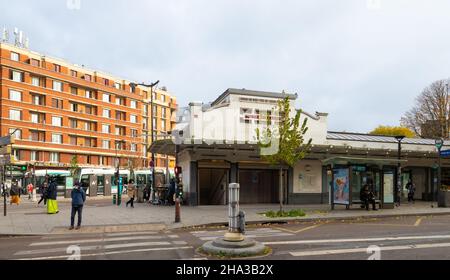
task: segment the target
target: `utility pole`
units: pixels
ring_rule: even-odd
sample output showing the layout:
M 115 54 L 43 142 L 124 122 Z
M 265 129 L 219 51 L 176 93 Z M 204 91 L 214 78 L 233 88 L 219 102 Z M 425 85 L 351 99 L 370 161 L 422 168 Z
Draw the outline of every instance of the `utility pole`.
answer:
M 396 205 L 399 206 L 400 206 L 401 197 L 400 192 L 402 190 L 401 181 L 401 162 L 400 164 L 401 156 L 401 143 L 405 136 L 401 135 L 397 136 L 395 136 L 395 137 L 398 142 L 398 157 L 397 176 L 397 181 L 396 188 L 394 196 Z

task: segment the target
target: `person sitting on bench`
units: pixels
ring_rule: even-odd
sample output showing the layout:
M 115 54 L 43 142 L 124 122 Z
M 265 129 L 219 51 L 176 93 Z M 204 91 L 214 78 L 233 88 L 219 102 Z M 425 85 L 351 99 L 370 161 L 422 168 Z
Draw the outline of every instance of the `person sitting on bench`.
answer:
M 363 204 L 364 207 L 365 205 L 366 210 L 369 211 L 369 203 L 372 204 L 372 209 L 375 211 L 377 211 L 376 206 L 375 196 L 372 190 L 370 190 L 368 185 L 365 185 L 361 190 L 360 195 L 360 199 Z

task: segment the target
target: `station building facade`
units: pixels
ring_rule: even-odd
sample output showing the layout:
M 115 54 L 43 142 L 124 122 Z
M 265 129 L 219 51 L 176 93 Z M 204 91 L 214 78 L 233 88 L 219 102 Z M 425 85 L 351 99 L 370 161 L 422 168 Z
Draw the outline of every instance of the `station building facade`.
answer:
M 183 184 L 186 197 L 190 205 L 225 205 L 227 201 L 227 190 L 229 183 L 239 182 L 241 186 L 240 202 L 244 204 L 270 204 L 279 202 L 279 166 L 272 166 L 263 160 L 260 154 L 265 152 L 258 147 L 256 136 L 256 128 L 266 126 L 267 115 L 276 123 L 276 109 L 278 101 L 287 97 L 293 109 L 298 95 L 285 93 L 255 91 L 242 89 L 228 89 L 212 103 L 192 102 L 188 107 L 179 109 L 177 120 L 176 138 L 157 141 L 150 148 L 155 152 L 175 155 L 177 149 L 178 162 L 183 171 Z M 404 139 L 401 146 L 402 150 L 400 160 L 398 156 L 398 141 L 393 137 L 341 132 L 328 131 L 328 114 L 319 112 L 312 114 L 302 111 L 301 120 L 308 119 L 308 130 L 305 139 L 312 139 L 312 148 L 307 157 L 296 164 L 293 168 L 286 166 L 283 174 L 284 204 L 333 204 L 343 199 L 349 204 L 359 200 L 360 189 L 366 184 L 371 184 L 376 192 L 377 199 L 386 208 L 393 207 L 394 192 L 398 177 L 398 164 L 401 166 L 401 195 L 405 200 L 406 194 L 405 184 L 411 179 L 416 188 L 415 198 L 421 200 L 436 200 L 437 184 L 437 168 L 438 156 L 433 139 Z M 446 170 L 450 165 L 450 161 L 443 159 L 443 184 L 449 181 Z M 343 182 L 344 191 L 335 185 Z M 291 110 L 292 117 L 296 114 L 296 110 Z

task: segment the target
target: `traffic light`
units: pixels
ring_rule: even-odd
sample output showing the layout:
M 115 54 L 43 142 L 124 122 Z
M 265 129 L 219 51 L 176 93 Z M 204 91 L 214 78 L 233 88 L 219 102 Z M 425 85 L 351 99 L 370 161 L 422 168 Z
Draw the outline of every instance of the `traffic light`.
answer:
M 174 171 L 176 176 L 178 177 L 181 173 L 182 175 L 182 167 L 178 166 L 176 167 L 175 167 Z
M 27 171 L 27 166 L 21 166 L 21 171 Z

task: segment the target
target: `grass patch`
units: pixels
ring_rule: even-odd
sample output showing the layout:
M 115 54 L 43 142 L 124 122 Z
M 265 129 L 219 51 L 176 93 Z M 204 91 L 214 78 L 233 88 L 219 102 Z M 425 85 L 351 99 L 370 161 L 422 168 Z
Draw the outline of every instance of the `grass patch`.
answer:
M 295 210 L 285 211 L 277 211 L 279 212 L 272 211 L 268 211 L 264 213 L 263 214 L 267 217 L 271 218 L 290 217 L 302 217 L 306 216 L 306 213 L 301 209 L 293 209 Z

